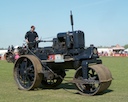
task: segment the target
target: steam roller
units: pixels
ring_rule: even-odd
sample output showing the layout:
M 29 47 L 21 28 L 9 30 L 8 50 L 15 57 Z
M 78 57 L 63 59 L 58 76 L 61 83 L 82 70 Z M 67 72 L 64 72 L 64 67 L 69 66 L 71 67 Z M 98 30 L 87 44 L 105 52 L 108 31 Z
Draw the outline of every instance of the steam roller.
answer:
M 14 72 L 14 78 L 18 87 L 18 89 L 23 90 L 33 90 L 38 87 L 43 86 L 43 88 L 55 88 L 61 84 L 64 79 L 66 75 L 66 71 L 72 69 L 76 70 L 76 71 L 72 80 L 67 82 L 69 82 L 75 85 L 80 94 L 87 95 L 93 95 L 97 94 L 102 93 L 110 86 L 112 81 L 112 77 L 111 73 L 108 68 L 103 65 L 102 66 L 102 61 L 99 56 L 97 48 L 92 44 L 88 47 L 86 49 L 85 45 L 84 32 L 80 30 L 75 30 L 75 32 L 72 28 L 72 31 L 58 33 L 56 37 L 49 41 L 40 40 L 32 42 L 31 42 L 27 45 L 19 50 L 20 56 L 19 58 L 15 60 L 13 74 Z M 52 46 L 41 47 L 37 46 L 35 48 L 35 45 L 40 45 L 38 44 L 42 42 L 51 42 Z M 73 17 L 71 13 L 71 23 L 73 29 Z M 29 47 L 31 44 L 31 48 Z

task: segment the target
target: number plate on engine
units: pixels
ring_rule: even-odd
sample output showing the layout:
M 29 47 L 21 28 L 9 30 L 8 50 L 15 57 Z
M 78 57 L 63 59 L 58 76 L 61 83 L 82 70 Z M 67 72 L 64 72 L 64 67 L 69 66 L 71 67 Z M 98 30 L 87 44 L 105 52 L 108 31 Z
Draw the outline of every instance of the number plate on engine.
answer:
M 58 54 L 56 55 L 55 56 L 55 62 L 64 62 L 63 55 Z
M 57 63 L 62 62 L 64 62 L 64 56 L 60 54 L 55 54 L 57 55 L 50 55 L 48 56 L 48 60 L 49 60 L 53 61 Z

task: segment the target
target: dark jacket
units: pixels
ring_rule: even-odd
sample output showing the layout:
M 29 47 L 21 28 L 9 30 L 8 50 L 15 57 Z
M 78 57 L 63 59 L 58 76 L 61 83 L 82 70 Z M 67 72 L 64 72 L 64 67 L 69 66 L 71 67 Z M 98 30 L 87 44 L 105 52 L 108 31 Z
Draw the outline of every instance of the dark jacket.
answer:
M 35 32 L 28 31 L 25 36 L 25 39 L 28 39 L 29 42 L 32 42 L 36 40 L 36 37 L 38 37 L 38 34 L 34 31 Z

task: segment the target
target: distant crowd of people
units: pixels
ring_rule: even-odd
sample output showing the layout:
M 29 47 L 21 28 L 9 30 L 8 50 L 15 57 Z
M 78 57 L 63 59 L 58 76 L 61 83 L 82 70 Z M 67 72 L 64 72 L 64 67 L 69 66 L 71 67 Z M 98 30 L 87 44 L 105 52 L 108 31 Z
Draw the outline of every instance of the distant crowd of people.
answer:
M 99 56 L 128 56 L 128 52 L 126 51 L 118 51 L 120 52 L 113 51 L 108 53 L 107 51 L 103 51 L 99 53 L 98 52 Z

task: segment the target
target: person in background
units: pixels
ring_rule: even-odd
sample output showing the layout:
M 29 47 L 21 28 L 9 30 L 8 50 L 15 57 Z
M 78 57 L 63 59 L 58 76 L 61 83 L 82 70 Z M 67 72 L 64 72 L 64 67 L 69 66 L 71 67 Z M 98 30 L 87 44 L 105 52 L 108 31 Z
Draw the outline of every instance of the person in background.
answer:
M 19 52 L 18 48 L 17 50 L 16 48 L 14 51 L 14 59 L 16 60 L 20 57 Z
M 31 26 L 30 32 L 29 30 L 25 35 L 25 40 L 28 45 L 29 48 L 33 48 L 32 47 L 36 48 L 38 45 L 39 44 L 33 42 L 39 41 L 38 40 L 38 35 L 36 31 L 35 30 L 35 26 Z

